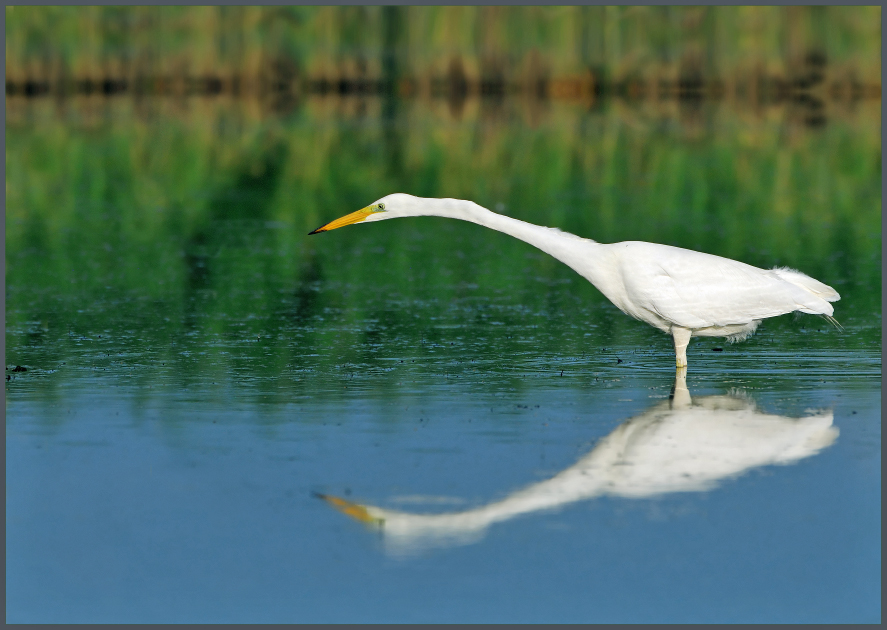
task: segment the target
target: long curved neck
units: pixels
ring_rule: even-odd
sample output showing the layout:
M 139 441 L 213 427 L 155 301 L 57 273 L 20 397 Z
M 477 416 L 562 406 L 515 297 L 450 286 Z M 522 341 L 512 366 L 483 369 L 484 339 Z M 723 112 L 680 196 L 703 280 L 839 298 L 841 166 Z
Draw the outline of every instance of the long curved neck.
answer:
M 417 204 L 415 213 L 409 212 L 402 216 L 437 216 L 468 221 L 512 236 L 530 244 L 568 265 L 606 294 L 608 281 L 613 275 L 607 272 L 610 262 L 606 247 L 592 240 L 582 238 L 555 228 L 539 226 L 495 213 L 471 201 L 452 199 L 422 199 L 422 204 Z

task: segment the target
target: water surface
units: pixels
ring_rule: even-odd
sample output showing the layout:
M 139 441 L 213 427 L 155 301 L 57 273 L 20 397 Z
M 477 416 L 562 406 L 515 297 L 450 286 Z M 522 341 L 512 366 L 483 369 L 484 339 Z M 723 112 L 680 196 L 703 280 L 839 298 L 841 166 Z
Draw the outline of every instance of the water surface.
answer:
M 624 111 L 556 107 L 536 126 L 500 113 L 443 122 L 417 105 L 401 104 L 390 118 L 331 116 L 307 107 L 289 118 L 259 121 L 211 108 L 145 118 L 118 100 L 97 128 L 34 106 L 29 122 L 7 128 L 6 308 L 7 518 L 7 620 L 14 622 L 446 622 L 868 622 L 880 620 L 880 423 L 881 339 L 880 136 L 838 120 L 814 131 L 715 116 L 691 139 L 678 128 L 633 125 Z M 307 231 L 393 191 L 466 198 L 508 215 L 607 242 L 645 240 L 693 248 L 759 265 L 795 267 L 837 288 L 839 331 L 817 317 L 790 315 L 766 321 L 747 343 L 693 339 L 686 382 L 676 382 L 670 338 L 624 316 L 581 277 L 528 245 L 473 225 L 425 217 L 355 227 L 308 238 Z

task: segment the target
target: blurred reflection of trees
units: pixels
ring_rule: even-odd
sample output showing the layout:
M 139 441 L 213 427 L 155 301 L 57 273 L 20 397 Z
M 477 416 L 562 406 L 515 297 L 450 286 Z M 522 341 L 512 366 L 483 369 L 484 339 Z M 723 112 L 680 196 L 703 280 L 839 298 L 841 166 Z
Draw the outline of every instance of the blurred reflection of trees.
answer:
M 305 99 L 355 102 L 345 109 L 357 114 L 366 111 L 365 100 L 381 98 L 383 117 L 403 98 L 427 105 L 439 100 L 449 104 L 442 111 L 459 120 L 468 99 L 490 101 L 487 108 L 504 116 L 508 111 L 494 106 L 497 100 L 520 94 L 525 117 L 537 119 L 542 101 L 572 102 L 587 107 L 612 99 L 665 114 L 693 127 L 705 118 L 699 104 L 712 102 L 745 112 L 762 112 L 779 106 L 800 123 L 817 128 L 832 116 L 848 114 L 859 100 L 880 99 L 880 7 L 165 7 L 16 7 L 7 9 L 7 97 L 15 102 L 43 96 L 93 98 L 162 96 L 172 98 L 246 99 L 256 103 L 247 110 L 259 116 L 284 116 L 299 108 Z

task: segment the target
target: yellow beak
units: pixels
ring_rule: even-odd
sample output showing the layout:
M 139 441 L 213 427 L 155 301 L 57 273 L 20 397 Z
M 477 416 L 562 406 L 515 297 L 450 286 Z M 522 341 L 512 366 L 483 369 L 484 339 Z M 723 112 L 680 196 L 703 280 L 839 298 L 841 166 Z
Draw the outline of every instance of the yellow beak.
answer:
M 311 235 L 332 230 L 362 221 L 368 216 L 378 211 L 371 206 L 370 206 L 344 216 L 320 227 L 309 233 Z
M 315 493 L 315 496 L 326 501 L 341 512 L 363 523 L 374 525 L 382 525 L 383 519 L 376 518 L 370 515 L 367 509 L 363 506 L 334 496 Z

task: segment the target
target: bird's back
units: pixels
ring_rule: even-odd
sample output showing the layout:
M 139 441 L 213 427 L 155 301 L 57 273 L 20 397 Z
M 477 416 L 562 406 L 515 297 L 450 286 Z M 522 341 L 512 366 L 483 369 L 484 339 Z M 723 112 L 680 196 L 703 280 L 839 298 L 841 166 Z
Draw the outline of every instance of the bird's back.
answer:
M 626 313 L 662 329 L 675 325 L 690 329 L 738 325 L 799 310 L 807 313 L 831 315 L 834 308 L 827 302 L 839 299 L 838 294 L 830 287 L 797 271 L 785 269 L 764 270 L 741 262 L 713 255 L 665 245 L 631 241 L 607 245 L 614 259 L 622 290 L 609 298 Z

